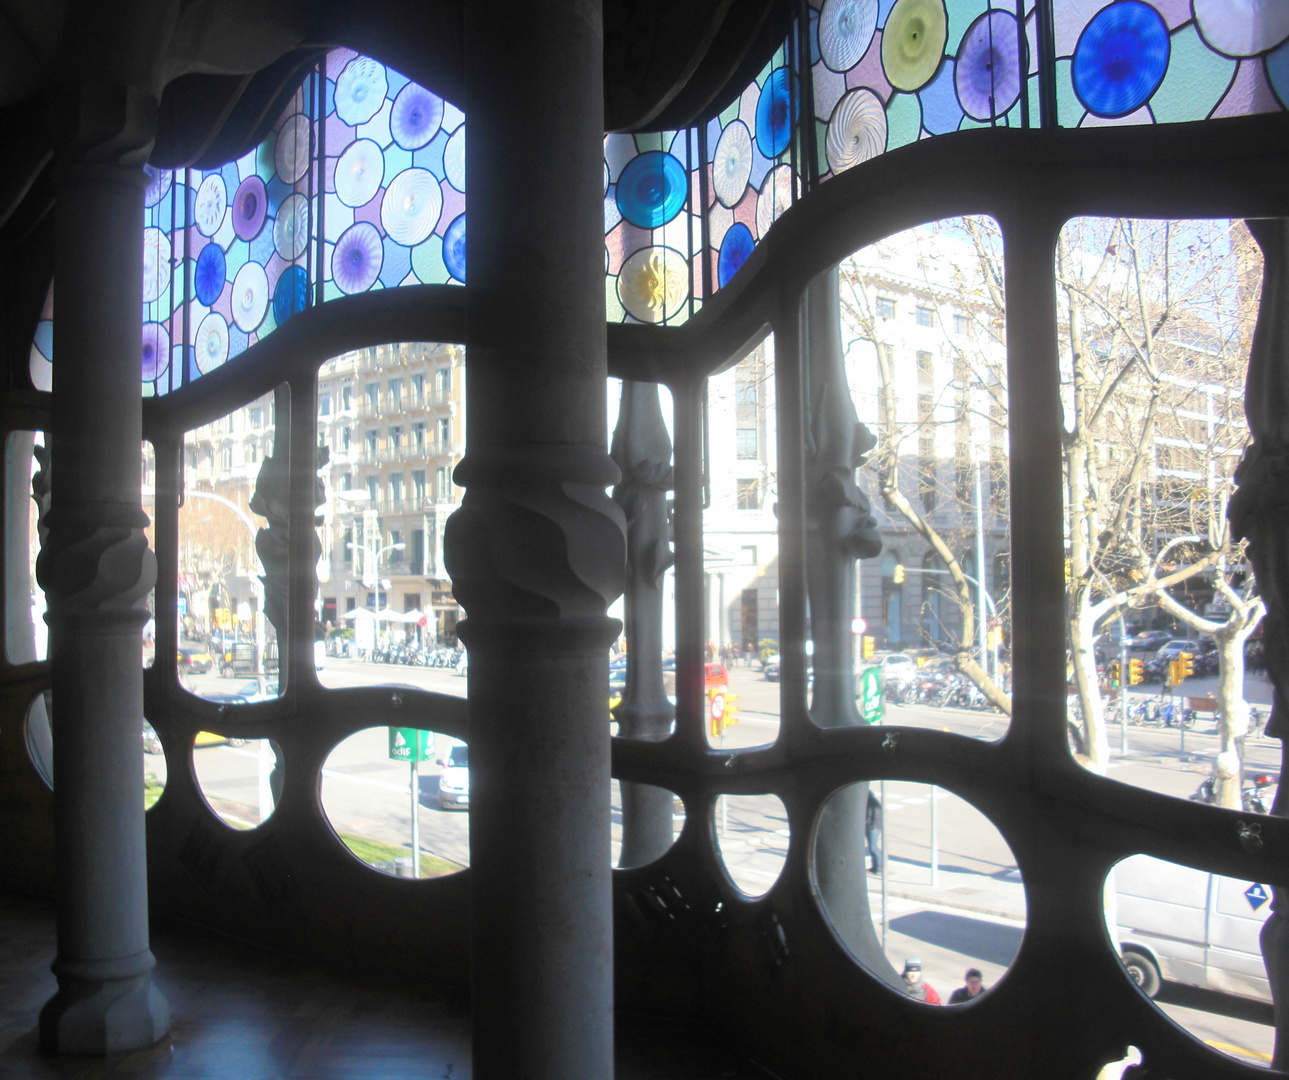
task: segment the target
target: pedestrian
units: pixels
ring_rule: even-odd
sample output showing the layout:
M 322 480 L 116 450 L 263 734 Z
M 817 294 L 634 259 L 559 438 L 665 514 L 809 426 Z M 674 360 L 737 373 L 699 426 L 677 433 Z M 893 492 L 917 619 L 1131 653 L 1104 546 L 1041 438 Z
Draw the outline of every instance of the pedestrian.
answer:
M 870 788 L 867 798 L 865 821 L 865 833 L 868 853 L 871 859 L 870 873 L 880 876 L 883 872 L 882 827 L 882 809 L 880 801 L 875 797 Z
M 908 957 L 905 962 L 902 976 L 905 982 L 905 993 L 916 1000 L 923 1001 L 928 1004 L 937 1006 L 943 1004 L 936 990 L 922 978 L 922 961 L 916 957 Z
M 950 1005 L 962 1004 L 970 1001 L 983 993 L 985 989 L 983 984 L 981 971 L 971 967 L 965 973 L 965 985 L 955 990 L 951 995 L 949 1001 Z

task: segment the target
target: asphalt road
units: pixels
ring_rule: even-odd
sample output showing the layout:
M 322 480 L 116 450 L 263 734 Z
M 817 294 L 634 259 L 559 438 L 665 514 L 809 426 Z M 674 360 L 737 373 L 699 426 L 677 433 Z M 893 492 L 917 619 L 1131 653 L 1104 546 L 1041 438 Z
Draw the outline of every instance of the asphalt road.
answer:
M 1025 898 L 1016 863 L 1003 838 L 983 814 L 951 792 L 903 782 L 884 784 L 888 921 L 883 929 L 881 878 L 870 874 L 870 903 L 877 935 L 885 935 L 887 957 L 898 970 L 906 956 L 920 956 L 928 979 L 946 998 L 970 965 L 982 969 L 988 986 L 1003 978 L 1024 934 Z M 410 850 L 410 766 L 389 760 L 386 728 L 371 728 L 355 734 L 335 748 L 324 769 L 321 788 L 323 807 L 335 829 Z M 780 874 L 790 838 L 786 813 L 777 797 L 768 795 L 724 798 L 715 825 L 721 856 L 735 884 L 750 897 L 765 894 Z M 1177 730 L 1128 727 L 1128 754 L 1118 755 L 1118 728 L 1112 732 L 1112 778 L 1185 799 L 1202 779 L 1217 745 L 1211 726 L 1202 723 L 1199 730 L 1186 732 L 1184 748 Z M 1169 984 L 1161 998 L 1161 1007 L 1200 1039 L 1264 1064 L 1273 1046 L 1267 1011 L 1237 999 Z M 197 774 L 209 802 L 234 827 L 253 827 L 261 821 L 261 792 L 270 763 L 254 741 L 242 747 L 212 746 L 194 751 Z M 726 730 L 723 745 L 728 749 L 768 744 L 778 735 L 779 687 L 751 669 L 733 668 L 730 691 L 739 695 L 738 723 Z M 438 807 L 438 766 L 429 761 L 420 766 L 420 848 L 464 867 L 469 862 L 469 814 Z M 449 671 L 330 660 L 320 677 L 330 687 L 405 683 L 463 697 L 467 681 Z M 935 728 L 989 741 L 1004 735 L 1008 720 L 999 714 L 915 706 L 889 706 L 884 720 L 889 724 Z M 1258 738 L 1247 745 L 1250 768 L 1279 771 L 1279 743 Z M 222 693 L 243 682 L 207 675 L 189 677 L 197 693 Z M 613 859 L 618 857 L 621 825 L 616 781 L 613 796 Z M 164 759 L 148 755 L 146 768 L 164 780 Z M 675 826 L 677 836 L 685 820 L 678 804 Z

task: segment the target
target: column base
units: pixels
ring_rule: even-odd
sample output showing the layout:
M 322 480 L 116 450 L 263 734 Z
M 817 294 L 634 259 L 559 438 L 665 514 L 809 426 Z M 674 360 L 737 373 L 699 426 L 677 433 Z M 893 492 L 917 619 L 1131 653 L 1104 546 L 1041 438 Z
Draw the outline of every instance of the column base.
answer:
M 129 978 L 96 980 L 70 979 L 60 980 L 60 988 L 42 1009 L 39 1021 L 41 1051 L 49 1054 L 106 1056 L 146 1048 L 164 1038 L 170 1031 L 170 1010 L 164 995 L 153 985 L 150 971 Z

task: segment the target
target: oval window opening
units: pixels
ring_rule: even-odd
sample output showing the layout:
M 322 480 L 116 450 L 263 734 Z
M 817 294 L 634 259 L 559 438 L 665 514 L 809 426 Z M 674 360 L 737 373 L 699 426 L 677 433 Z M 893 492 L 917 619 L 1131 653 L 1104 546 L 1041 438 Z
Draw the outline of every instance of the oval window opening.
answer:
M 612 860 L 615 867 L 622 869 L 646 865 L 659 859 L 670 849 L 683 830 L 686 818 L 685 806 L 680 797 L 667 789 L 641 783 L 621 782 L 615 778 L 612 782 Z
M 820 813 L 812 843 L 812 866 L 820 904 L 842 943 L 861 965 L 913 998 L 932 1004 L 968 1004 L 993 986 L 1007 971 L 1019 950 L 1026 921 L 1026 897 L 1015 857 L 997 829 L 979 810 L 955 794 L 936 787 L 900 781 L 876 781 L 845 786 L 830 797 Z
M 1275 1042 L 1271 998 L 1259 935 L 1271 911 L 1271 887 L 1263 883 L 1231 878 L 1140 854 L 1120 861 L 1106 877 L 1106 924 L 1128 977 L 1157 1006 L 1197 1039 L 1240 1061 L 1269 1067 Z
M 713 804 L 713 832 L 717 840 L 718 853 L 732 882 L 746 897 L 753 898 L 765 895 L 780 877 L 786 857 L 790 839 L 787 812 L 781 800 L 773 794 L 757 795 L 721 795 Z
M 192 754 L 195 774 L 202 795 L 210 809 L 229 827 L 241 830 L 257 828 L 271 816 L 282 789 L 284 761 L 279 747 L 271 739 L 246 740 L 202 731 L 195 737 Z
M 457 872 L 469 865 L 469 753 L 465 741 L 424 729 L 371 727 L 349 736 L 331 751 L 322 771 L 321 796 L 323 810 L 336 834 L 354 856 L 380 872 L 399 877 L 434 877 Z M 414 840 L 418 861 L 413 863 Z

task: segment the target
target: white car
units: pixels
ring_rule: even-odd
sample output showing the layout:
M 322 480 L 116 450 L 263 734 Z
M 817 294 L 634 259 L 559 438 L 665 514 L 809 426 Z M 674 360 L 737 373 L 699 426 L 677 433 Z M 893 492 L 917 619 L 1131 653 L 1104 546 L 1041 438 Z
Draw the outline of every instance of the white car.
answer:
M 468 749 L 467 744 L 453 738 L 446 758 L 436 761 L 442 769 L 439 780 L 439 802 L 442 809 L 454 809 L 469 806 L 469 782 Z
M 891 653 L 881 659 L 878 665 L 881 670 L 884 686 L 890 686 L 905 683 L 915 675 L 918 669 L 916 661 L 905 653 Z

